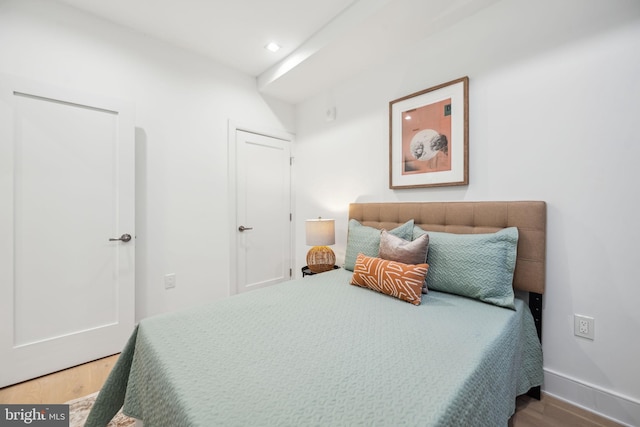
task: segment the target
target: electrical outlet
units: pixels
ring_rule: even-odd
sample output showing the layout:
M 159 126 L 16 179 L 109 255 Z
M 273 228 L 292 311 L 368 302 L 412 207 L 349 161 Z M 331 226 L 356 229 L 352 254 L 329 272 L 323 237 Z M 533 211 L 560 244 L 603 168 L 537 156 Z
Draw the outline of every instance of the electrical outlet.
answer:
M 165 274 L 164 279 L 165 290 L 166 289 L 175 288 L 176 284 L 176 277 L 175 273 L 171 273 L 169 274 Z
M 594 330 L 595 318 L 591 317 L 575 314 L 574 315 L 574 335 L 592 340 L 594 340 Z

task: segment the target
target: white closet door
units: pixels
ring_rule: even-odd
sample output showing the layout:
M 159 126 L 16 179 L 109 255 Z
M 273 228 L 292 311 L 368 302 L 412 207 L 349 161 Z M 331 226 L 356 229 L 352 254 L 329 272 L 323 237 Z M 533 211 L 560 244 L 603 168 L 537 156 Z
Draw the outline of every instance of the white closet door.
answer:
M 134 223 L 134 130 L 131 110 L 119 102 L 4 78 L 0 108 L 0 294 L 0 387 L 29 379 L 119 352 L 134 327 L 134 271 L 135 238 Z M 129 234 L 132 240 L 111 240 Z
M 236 150 L 237 156 L 235 165 L 237 186 L 236 190 L 237 214 L 236 220 L 237 276 L 236 292 L 243 292 L 275 284 L 291 278 L 291 185 L 290 142 L 278 138 L 237 130 L 236 135 Z

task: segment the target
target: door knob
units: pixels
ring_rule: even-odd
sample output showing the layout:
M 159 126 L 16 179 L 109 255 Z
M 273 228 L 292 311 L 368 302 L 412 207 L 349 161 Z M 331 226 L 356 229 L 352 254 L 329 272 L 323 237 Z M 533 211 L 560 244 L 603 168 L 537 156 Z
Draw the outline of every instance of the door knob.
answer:
M 131 240 L 132 239 L 131 235 L 127 234 L 123 234 L 120 238 L 109 238 L 109 241 L 118 241 L 127 242 Z
M 238 227 L 238 231 L 243 232 L 247 230 L 251 230 L 254 228 L 252 227 L 246 227 L 242 225 Z

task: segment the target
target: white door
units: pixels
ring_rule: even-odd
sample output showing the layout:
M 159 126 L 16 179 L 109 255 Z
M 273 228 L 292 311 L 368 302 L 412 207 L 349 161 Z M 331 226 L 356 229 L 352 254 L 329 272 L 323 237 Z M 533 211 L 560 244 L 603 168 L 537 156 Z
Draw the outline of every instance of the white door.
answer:
M 236 253 L 236 292 L 243 292 L 278 283 L 291 278 L 291 192 L 290 188 L 291 168 L 290 141 L 238 130 L 236 134 L 236 224 L 234 229 Z
M 0 104 L 0 365 L 0 387 L 26 380 L 120 352 L 134 326 L 134 131 L 131 109 L 118 102 L 2 77 Z M 110 239 L 128 235 L 133 236 L 130 241 Z

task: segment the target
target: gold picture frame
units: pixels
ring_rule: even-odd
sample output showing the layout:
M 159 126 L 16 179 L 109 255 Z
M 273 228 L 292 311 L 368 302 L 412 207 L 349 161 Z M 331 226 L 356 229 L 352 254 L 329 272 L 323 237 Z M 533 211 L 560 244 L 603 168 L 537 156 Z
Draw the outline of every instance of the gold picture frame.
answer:
M 389 188 L 394 189 L 468 185 L 468 77 L 463 77 L 394 100 L 389 103 L 389 136 L 390 142 L 389 165 Z

